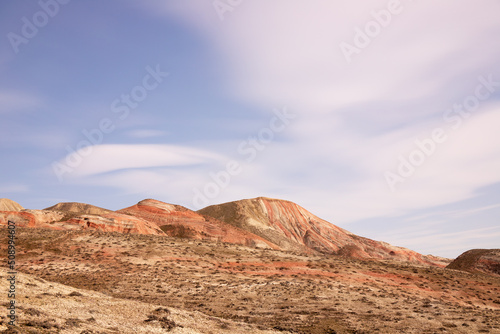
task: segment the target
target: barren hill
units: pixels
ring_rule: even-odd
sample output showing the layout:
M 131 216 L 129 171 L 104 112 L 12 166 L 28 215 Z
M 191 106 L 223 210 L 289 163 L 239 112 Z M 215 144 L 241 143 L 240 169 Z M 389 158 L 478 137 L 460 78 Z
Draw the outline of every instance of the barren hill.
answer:
M 415 263 L 443 266 L 447 264 L 434 257 L 427 257 L 405 248 L 393 246 L 387 243 L 372 240 L 355 235 L 318 217 L 296 204 L 289 201 L 259 197 L 260 198 L 242 200 L 208 207 L 197 212 L 222 220 L 227 223 L 249 231 L 264 238 L 286 250 L 294 250 L 308 248 L 322 253 L 343 255 L 351 257 L 409 261 Z
M 211 217 L 207 217 L 179 205 L 174 205 L 151 199 L 147 199 L 142 201 L 135 205 L 118 211 L 117 212 L 137 217 L 153 223 L 160 227 L 169 236 L 202 240 L 211 240 L 264 248 L 279 248 L 271 242 L 252 233 L 235 227 Z
M 88 204 L 83 203 L 71 202 L 65 202 L 63 203 L 59 203 L 53 206 L 47 208 L 44 210 L 60 211 L 73 213 L 80 214 L 99 215 L 109 213 L 113 211 L 109 210 Z
M 500 249 L 474 249 L 465 252 L 462 254 L 446 267 L 449 269 L 453 269 L 465 271 L 474 273 L 479 272 L 496 275 L 500 276 Z
M 0 211 L 20 211 L 24 209 L 21 205 L 16 202 L 6 198 L 1 198 L 0 201 Z

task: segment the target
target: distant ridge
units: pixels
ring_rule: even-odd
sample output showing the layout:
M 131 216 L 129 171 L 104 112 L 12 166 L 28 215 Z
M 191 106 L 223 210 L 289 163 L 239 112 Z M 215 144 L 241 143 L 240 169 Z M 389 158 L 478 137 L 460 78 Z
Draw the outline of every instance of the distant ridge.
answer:
M 473 249 L 463 253 L 447 266 L 448 269 L 452 269 L 470 272 L 475 273 L 480 272 L 500 276 L 500 249 Z
M 89 204 L 73 202 L 63 202 L 47 208 L 43 210 L 59 211 L 68 212 L 79 214 L 96 215 L 100 215 L 110 213 L 114 211 L 95 206 Z
M 9 199 L 5 198 L 1 198 L 0 201 L 0 211 L 20 211 L 25 209 L 18 203 Z
M 302 207 L 290 201 L 261 197 L 210 206 L 196 212 L 182 206 L 166 203 L 152 199 L 146 199 L 132 206 L 116 211 L 109 210 L 89 204 L 74 202 L 59 203 L 43 210 L 25 210 L 19 204 L 7 199 L 0 200 L 0 225 L 7 225 L 7 221 L 14 221 L 19 227 L 42 228 L 61 230 L 96 230 L 108 232 L 161 235 L 170 237 L 224 242 L 259 248 L 264 248 L 309 254 L 327 254 L 350 258 L 404 262 L 442 267 L 447 266 L 452 260 L 431 256 L 426 256 L 406 248 L 394 246 L 382 241 L 377 241 L 356 235 L 316 216 Z

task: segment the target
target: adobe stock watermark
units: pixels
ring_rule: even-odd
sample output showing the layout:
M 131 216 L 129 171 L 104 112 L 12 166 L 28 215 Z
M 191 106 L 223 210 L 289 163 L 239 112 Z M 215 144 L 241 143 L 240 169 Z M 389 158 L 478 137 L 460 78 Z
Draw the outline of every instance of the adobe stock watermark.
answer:
M 16 277 L 17 273 L 15 268 L 16 264 L 16 222 L 8 220 L 8 233 L 7 262 L 9 268 L 7 280 L 9 282 L 9 286 L 7 296 L 9 298 L 9 302 L 7 304 L 7 318 L 9 319 L 8 324 L 14 326 L 17 320 L 16 311 Z
M 354 29 L 354 35 L 352 43 L 348 43 L 344 41 L 339 44 L 340 49 L 348 63 L 352 63 L 352 57 L 356 54 L 360 54 L 362 50 L 368 47 L 372 42 L 376 38 L 382 33 L 383 29 L 388 27 L 392 21 L 394 17 L 402 13 L 404 8 L 400 0 L 389 0 L 385 9 L 377 10 L 372 10 L 370 14 L 372 19 L 365 23 L 365 24 L 361 29 L 358 25 Z
M 63 162 L 58 161 L 52 162 L 52 168 L 59 181 L 63 182 L 65 174 L 69 174 L 82 163 L 83 159 L 93 153 L 93 146 L 99 145 L 103 142 L 105 135 L 112 133 L 116 128 L 116 122 L 125 120 L 130 115 L 131 111 L 137 108 L 141 102 L 145 100 L 151 92 L 159 87 L 159 86 L 169 74 L 168 72 L 162 72 L 159 64 L 154 68 L 148 66 L 145 68 L 146 72 L 142 80 L 141 84 L 135 86 L 127 93 L 123 93 L 120 97 L 113 100 L 110 106 L 110 110 L 114 117 L 105 117 L 100 120 L 96 127 L 89 129 L 83 129 L 82 133 L 85 138 L 78 142 L 74 148 L 68 145 L 66 147 L 67 154 Z
M 414 142 L 416 147 L 406 156 L 398 155 L 399 164 L 394 171 L 386 171 L 384 175 L 386 181 L 390 189 L 394 192 L 397 184 L 402 183 L 407 179 L 414 175 L 418 167 L 422 166 L 437 150 L 439 145 L 447 141 L 448 137 L 447 130 L 458 130 L 462 125 L 465 119 L 471 118 L 473 112 L 477 111 L 482 102 L 490 98 L 500 85 L 500 81 L 495 81 L 491 73 L 488 77 L 480 76 L 478 79 L 479 83 L 476 87 L 473 94 L 469 95 L 460 103 L 456 103 L 444 112 L 442 117 L 444 122 L 449 126 L 433 128 L 430 137 L 421 140 L 417 138 Z
M 246 163 L 252 163 L 257 158 L 259 153 L 265 150 L 273 141 L 277 133 L 281 133 L 290 125 L 291 121 L 298 116 L 285 107 L 280 110 L 278 109 L 273 110 L 274 115 L 270 120 L 267 127 L 263 128 L 255 135 L 249 137 L 238 145 L 237 152 Z M 209 200 L 218 196 L 222 190 L 228 187 L 233 177 L 237 176 L 243 172 L 243 166 L 238 160 L 230 160 L 226 165 L 224 169 L 214 173 L 209 173 L 211 181 L 206 183 L 201 189 L 197 188 L 193 188 L 194 196 L 192 202 L 195 208 L 202 208 L 209 204 Z
M 15 53 L 19 53 L 19 49 L 20 45 L 29 43 L 29 41 L 36 37 L 40 30 L 48 24 L 51 18 L 53 18 L 59 13 L 61 6 L 68 4 L 71 0 L 40 0 L 38 3 L 40 10 L 36 12 L 29 18 L 25 16 L 21 18 L 22 25 L 19 34 L 12 32 L 7 33 L 7 37 Z
M 217 13 L 220 20 L 223 21 L 225 18 L 226 13 L 231 12 L 233 12 L 236 7 L 240 6 L 243 1 L 244 0 L 214 0 L 212 4 L 214 8 Z

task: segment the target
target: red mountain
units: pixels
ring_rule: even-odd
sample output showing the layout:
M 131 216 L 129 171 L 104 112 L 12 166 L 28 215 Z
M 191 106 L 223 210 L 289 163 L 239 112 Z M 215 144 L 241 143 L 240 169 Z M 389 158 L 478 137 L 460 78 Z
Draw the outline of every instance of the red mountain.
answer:
M 422 255 L 409 249 L 393 246 L 387 243 L 373 240 L 355 235 L 316 216 L 300 206 L 288 201 L 259 197 L 260 198 L 242 200 L 208 207 L 198 211 L 198 213 L 213 217 L 253 233 L 277 245 L 286 250 L 300 250 L 309 249 L 324 253 L 342 255 L 359 258 L 393 260 L 407 261 L 421 264 L 443 266 L 447 264 L 446 259 Z
M 271 242 L 254 234 L 230 225 L 211 217 L 207 217 L 179 205 L 174 205 L 151 199 L 147 199 L 142 201 L 135 205 L 118 211 L 117 212 L 141 218 L 154 223 L 162 229 L 166 234 L 171 236 L 204 240 L 212 240 L 257 247 L 278 249 L 278 247 Z

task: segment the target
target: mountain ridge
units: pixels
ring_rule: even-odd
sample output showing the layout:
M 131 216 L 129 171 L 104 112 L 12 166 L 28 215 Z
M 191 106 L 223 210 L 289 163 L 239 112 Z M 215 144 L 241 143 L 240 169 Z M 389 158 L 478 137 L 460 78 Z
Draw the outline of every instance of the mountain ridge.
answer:
M 89 215 L 98 214 L 96 215 L 109 213 L 114 211 L 92 205 L 84 203 L 74 202 L 61 202 L 49 207 L 42 210 L 61 211 L 74 213 L 81 214 L 91 214 Z
M 224 221 L 229 224 L 242 228 L 260 236 L 288 250 L 302 250 L 308 248 L 321 253 L 340 255 L 359 258 L 370 258 L 384 260 L 400 260 L 444 267 L 449 263 L 446 259 L 430 256 L 426 256 L 402 247 L 393 246 L 385 242 L 372 240 L 352 233 L 316 216 L 297 204 L 289 201 L 263 197 L 252 198 L 210 206 L 200 210 L 198 212 Z
M 245 246 L 265 248 L 310 254 L 328 254 L 361 259 L 391 260 L 443 267 L 449 264 L 450 260 L 433 256 L 426 256 L 405 248 L 393 246 L 385 242 L 372 240 L 352 233 L 318 217 L 299 205 L 290 201 L 266 197 L 258 197 L 209 206 L 200 210 L 194 211 L 179 205 L 167 203 L 152 199 L 146 199 L 124 209 L 113 211 L 83 203 L 69 202 L 56 204 L 44 210 L 0 211 L 0 225 L 6 225 L 8 220 L 17 221 L 19 227 L 44 228 L 60 230 L 73 230 L 88 229 L 109 232 L 161 235 L 199 240 L 208 240 L 238 244 Z
M 472 249 L 463 253 L 450 263 L 446 268 L 464 271 L 472 273 L 483 273 L 493 275 L 500 276 L 500 249 Z

